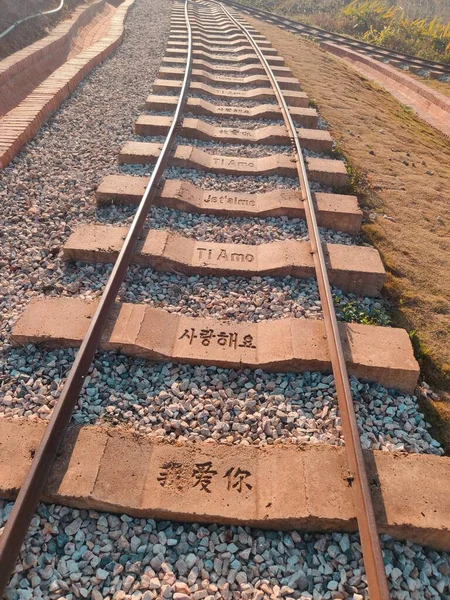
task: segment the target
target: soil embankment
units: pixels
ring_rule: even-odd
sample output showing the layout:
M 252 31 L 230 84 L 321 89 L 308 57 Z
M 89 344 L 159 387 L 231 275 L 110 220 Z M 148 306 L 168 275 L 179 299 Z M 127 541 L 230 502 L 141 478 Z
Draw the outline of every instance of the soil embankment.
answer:
M 275 27 L 247 17 L 277 48 L 301 83 L 304 91 L 317 102 L 321 114 L 330 124 L 332 134 L 349 163 L 349 168 L 366 215 L 365 233 L 376 245 L 382 254 L 388 273 L 386 292 L 393 303 L 395 324 L 409 330 L 427 382 L 444 389 L 444 396 L 450 392 L 450 279 L 449 258 L 450 220 L 448 213 L 450 198 L 450 144 L 448 138 L 423 121 L 384 90 L 312 43 Z M 450 399 L 449 402 L 436 402 L 433 408 L 448 420 L 447 433 L 450 429 Z
M 74 9 L 81 4 L 89 4 L 91 0 L 65 0 L 63 8 L 59 12 L 49 15 L 40 16 L 21 24 L 0 40 L 0 60 L 38 40 L 49 33 L 50 29 L 54 27 L 61 21 L 68 18 Z M 2 32 L 15 22 L 28 16 L 36 13 L 54 9 L 59 6 L 61 0 L 22 0 L 19 2 L 16 0 L 0 0 L 0 32 Z

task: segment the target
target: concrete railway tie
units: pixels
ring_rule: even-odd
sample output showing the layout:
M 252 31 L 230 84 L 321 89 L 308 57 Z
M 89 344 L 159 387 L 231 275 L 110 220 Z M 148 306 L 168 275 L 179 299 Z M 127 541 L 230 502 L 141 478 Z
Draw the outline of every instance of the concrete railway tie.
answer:
M 282 216 L 305 219 L 305 210 L 298 200 L 298 192 L 286 189 L 263 193 L 248 194 L 240 192 L 219 192 L 204 190 L 187 181 L 175 180 L 166 180 L 158 191 L 155 200 L 155 205 L 170 207 L 181 211 L 208 214 L 244 216 L 273 217 Z M 319 192 L 315 192 L 314 197 L 318 222 L 320 226 L 357 235 L 361 230 L 362 213 L 355 196 Z M 127 175 L 113 175 L 105 177 L 97 189 L 96 195 L 98 204 L 126 204 L 137 205 L 142 197 L 148 180 L 147 178 Z
M 45 501 L 82 508 L 168 520 L 249 526 L 267 529 L 326 531 L 356 531 L 355 513 L 349 486 L 346 481 L 347 469 L 344 449 L 324 445 L 271 447 L 264 449 L 247 446 L 231 446 L 206 444 L 176 445 L 155 442 L 134 432 L 91 426 L 73 427 L 66 437 L 43 495 Z M 442 528 L 441 513 L 450 511 L 450 497 L 448 493 L 450 458 L 365 451 L 371 478 L 378 483 L 373 489 L 376 501 L 378 525 L 381 531 L 397 537 L 406 537 L 420 544 L 448 550 L 450 531 Z M 3 497 L 13 498 L 22 483 L 23 476 L 30 464 L 30 456 L 42 437 L 44 424 L 30 421 L 0 421 L 0 491 Z M 218 485 L 211 485 L 211 494 L 198 494 L 191 484 L 191 465 L 210 463 L 222 478 Z M 244 465 L 250 475 L 240 494 L 230 495 L 225 474 L 238 464 Z M 180 464 L 180 480 L 177 488 L 160 484 L 161 465 Z M 295 476 L 286 476 L 286 463 Z
M 275 175 L 295 178 L 297 173 L 295 160 L 291 156 L 284 154 L 276 154 L 266 157 L 260 157 L 252 158 L 211 154 L 198 147 L 178 145 L 170 160 L 170 165 L 214 173 L 234 176 L 239 175 L 259 175 L 266 176 Z M 309 179 L 325 186 L 340 188 L 348 185 L 348 175 L 344 163 L 338 160 L 311 157 L 306 159 Z M 119 162 L 123 164 L 135 164 L 150 165 L 156 163 L 161 149 L 161 143 L 133 142 L 127 142 L 119 153 Z
M 96 190 L 97 203 L 107 212 L 111 205 L 126 213 L 147 198 L 159 209 L 219 220 L 224 218 L 306 220 L 308 235 L 300 240 L 293 235 L 260 243 L 244 233 L 241 241 L 225 242 L 200 239 L 187 230 L 149 227 L 145 212 L 128 262 L 161 273 L 203 277 L 315 279 L 318 283 L 322 310 L 321 318 L 270 318 L 255 322 L 179 314 L 151 304 L 109 301 L 111 308 L 96 342 L 98 348 L 152 361 L 287 373 L 322 372 L 336 374 L 336 360 L 341 350 L 344 365 L 340 372 L 408 394 L 413 393 L 420 374 L 408 333 L 403 329 L 348 322 L 336 322 L 336 347 L 329 338 L 336 314 L 323 303 L 330 283 L 344 293 L 372 298 L 381 296 L 386 274 L 378 250 L 345 237 L 360 234 L 362 217 L 357 198 L 349 193 L 349 178 L 344 161 L 333 158 L 333 141 L 328 131 L 319 128 L 319 115 L 284 62 L 264 36 L 248 26 L 249 38 L 231 13 L 207 2 L 187 4 L 192 20 L 192 62 L 184 6 L 175 5 L 166 55 L 145 104 L 147 113 L 136 117 L 134 138 L 124 144 L 118 155 L 119 174 L 106 176 Z M 361 450 L 360 442 L 343 433 L 345 447 L 326 445 L 274 445 L 263 448 L 250 445 L 159 443 L 142 436 L 91 426 L 70 428 L 41 496 L 48 501 L 151 518 L 250 525 L 255 527 L 323 531 L 360 531 L 366 567 L 373 600 L 386 600 L 382 576 L 377 594 L 375 572 L 383 569 L 368 553 L 359 494 L 368 476 L 369 507 L 365 509 L 371 536 L 383 533 L 450 551 L 449 459 L 436 456 Z M 11 342 L 17 346 L 36 344 L 51 348 L 82 348 L 103 301 L 61 296 L 33 298 L 12 329 Z M 33 452 L 43 435 L 44 425 L 24 420 L 0 421 L 0 492 L 12 498 L 22 486 Z M 130 234 L 126 225 L 85 224 L 74 227 L 62 250 L 65 260 L 87 263 L 118 263 Z M 221 479 L 207 495 L 191 485 L 193 463 L 210 464 Z M 226 474 L 237 465 L 245 465 L 250 477 L 238 496 L 230 497 Z M 246 182 L 272 177 L 299 181 L 298 187 L 263 187 L 245 190 Z M 168 464 L 178 464 L 180 475 L 176 485 L 165 485 L 157 478 Z M 145 169 L 166 174 L 149 191 Z M 324 243 L 317 225 L 346 243 Z M 198 185 L 199 177 L 214 176 L 217 188 Z M 347 391 L 337 389 L 340 414 L 346 424 L 341 395 Z M 360 458 L 359 471 L 352 467 L 352 447 Z M 162 164 L 167 135 L 174 142 Z M 184 78 L 187 66 L 192 76 L 186 91 Z M 283 102 L 287 104 L 293 124 L 290 128 Z M 192 179 L 182 178 L 185 171 L 196 173 Z

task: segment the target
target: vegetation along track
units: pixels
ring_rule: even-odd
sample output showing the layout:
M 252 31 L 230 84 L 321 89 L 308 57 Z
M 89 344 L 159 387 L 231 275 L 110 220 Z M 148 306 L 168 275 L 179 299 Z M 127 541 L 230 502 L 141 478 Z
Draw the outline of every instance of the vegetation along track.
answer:
M 121 174 L 106 177 L 97 190 L 98 201 L 127 221 L 131 215 L 128 205 L 138 205 L 129 228 L 93 224 L 76 227 L 62 249 L 65 259 L 85 263 L 114 263 L 99 302 L 89 302 L 84 298 L 42 297 L 32 300 L 13 328 L 12 339 L 16 345 L 41 344 L 55 348 L 80 347 L 39 444 L 34 448 L 35 427 L 18 429 L 17 419 L 3 425 L 6 433 L 0 460 L 14 462 L 0 485 L 10 493 L 22 485 L 0 540 L 1 586 L 5 588 L 40 498 L 72 499 L 74 506 L 129 512 L 136 515 L 292 530 L 282 543 L 294 550 L 302 538 L 293 528 L 323 531 L 359 531 L 361 547 L 356 541 L 351 554 L 360 551 L 358 573 L 344 578 L 348 537 L 337 537 L 339 548 L 327 551 L 332 575 L 321 594 L 300 566 L 300 553 L 290 552 L 288 566 L 272 571 L 268 581 L 242 566 L 251 556 L 243 547 L 252 533 L 238 528 L 241 561 L 237 559 L 232 527 L 215 534 L 225 547 L 219 566 L 214 560 L 215 579 L 203 585 L 206 561 L 191 578 L 186 560 L 177 560 L 178 583 L 169 564 L 149 554 L 148 598 L 229 597 L 364 598 L 403 598 L 400 579 L 406 576 L 411 597 L 435 597 L 449 591 L 449 538 L 448 461 L 427 432 L 412 396 L 419 372 L 406 331 L 377 325 L 338 321 L 334 305 L 359 304 L 368 316 L 383 286 L 384 271 L 378 252 L 357 239 L 362 217 L 355 197 L 348 194 L 348 176 L 343 162 L 332 158 L 333 142 L 296 80 L 267 40 L 217 1 L 174 5 L 171 33 L 165 59 L 147 102 L 148 112 L 136 119 L 136 137 L 120 149 Z M 163 430 L 176 445 L 139 441 L 125 433 L 102 441 L 103 429 L 80 430 L 72 438 L 65 433 L 84 387 L 95 397 L 95 374 L 90 368 L 98 349 L 154 361 L 202 365 L 217 371 L 219 390 L 194 410 L 201 431 L 190 440 L 190 418 L 167 392 L 158 395 L 157 405 L 169 398 Z M 259 293 L 258 284 L 288 287 L 306 281 L 294 312 L 272 310 L 236 319 L 234 308 L 215 320 L 192 308 L 189 313 L 148 299 L 140 270 L 176 275 L 186 287 L 199 276 L 231 295 L 233 279 L 240 294 Z M 422 589 L 393 565 L 383 537 L 385 569 L 378 529 L 406 540 L 420 553 L 420 544 L 430 544 L 440 551 Z M 312 449 L 301 443 L 278 452 L 301 418 L 302 403 L 314 412 L 303 433 L 317 432 L 343 448 Z M 264 398 L 262 381 L 272 372 L 277 374 L 269 388 L 281 392 L 272 401 L 283 426 L 276 428 L 255 409 Z M 234 406 L 210 436 L 211 415 L 231 403 L 240 377 L 252 378 L 256 372 L 258 384 L 246 383 L 238 396 L 247 403 L 243 412 Z M 146 301 L 115 303 L 124 283 Z M 95 575 L 102 582 L 121 574 L 113 565 L 111 572 L 100 567 Z M 379 418 L 385 406 L 372 399 L 379 393 L 390 408 L 388 421 Z M 331 434 L 325 421 L 330 410 L 340 412 Z M 136 580 L 130 575 L 120 584 L 124 598 Z M 364 418 L 377 428 L 366 444 Z M 136 452 L 140 476 L 127 460 L 129 452 Z M 170 389 L 176 396 L 190 386 L 183 381 L 180 391 L 173 380 Z M 257 563 L 268 560 L 263 541 Z M 92 486 L 84 484 L 91 469 L 96 470 Z M 18 481 L 28 460 L 31 464 L 23 483 Z M 136 553 L 145 545 L 140 538 L 132 543 Z M 59 594 L 62 584 L 56 578 L 51 593 Z M 67 525 L 65 535 L 77 535 L 78 529 Z M 364 401 L 375 409 L 364 417 Z M 373 384 L 350 381 L 349 374 Z M 117 424 L 115 406 L 108 413 Z M 409 450 L 418 456 L 386 450 Z M 438 567 L 439 582 L 431 581 Z M 363 447 L 386 452 L 363 452 Z M 159 547 L 167 537 L 158 535 Z
M 276 15 L 270 12 L 249 6 L 249 5 L 227 0 L 227 4 L 242 12 L 283 28 L 293 33 L 299 33 L 310 37 L 319 42 L 330 42 L 335 43 L 342 47 L 359 52 L 372 58 L 397 66 L 404 66 L 415 72 L 427 72 L 428 76 L 435 78 L 446 77 L 450 76 L 450 66 L 439 62 L 424 59 L 411 55 L 395 51 L 346 36 L 331 32 L 309 25 Z

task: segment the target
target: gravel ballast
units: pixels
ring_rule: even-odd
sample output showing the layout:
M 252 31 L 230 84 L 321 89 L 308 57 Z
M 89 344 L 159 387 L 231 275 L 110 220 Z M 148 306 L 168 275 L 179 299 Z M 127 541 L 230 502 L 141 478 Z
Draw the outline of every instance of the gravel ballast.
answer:
M 202 115 L 198 115 L 191 113 L 187 113 L 186 118 L 198 119 L 206 123 L 208 123 L 216 127 L 234 128 L 241 129 L 256 129 L 271 126 L 284 127 L 285 125 L 283 120 L 264 119 L 245 119 L 239 116 L 227 115 L 222 116 Z
M 343 534 L 310 534 L 296 532 L 270 532 L 249 528 L 164 522 L 62 507 L 58 505 L 40 505 L 31 526 L 17 571 L 12 580 L 6 600 L 63 599 L 88 598 L 94 600 L 190 600 L 266 600 L 277 599 L 326 600 L 337 599 L 364 600 L 368 599 L 366 579 L 358 535 Z M 392 600 L 412 600 L 445 599 L 449 593 L 450 555 L 444 552 L 437 552 L 412 543 L 400 543 L 383 534 L 382 542 Z M 0 502 L 0 525 L 11 509 L 11 503 Z
M 92 72 L 37 135 L 1 174 L 0 182 L 2 254 L 0 261 L 0 306 L 2 319 L 1 338 L 4 342 L 11 323 L 19 315 L 39 284 L 54 289 L 53 274 L 64 265 L 57 255 L 60 247 L 68 237 L 74 225 L 88 221 L 97 222 L 94 191 L 105 174 L 117 172 L 117 154 L 124 142 L 132 137 L 134 121 L 144 110 L 146 97 L 157 74 L 168 36 L 171 4 L 158 0 L 137 0 L 127 18 L 125 36 L 122 44 L 111 58 Z
M 243 322 L 255 322 L 286 317 L 305 318 L 323 318 L 319 293 L 315 279 L 300 279 L 290 276 L 282 277 L 258 277 L 245 278 L 238 276 L 223 277 L 213 276 L 186 275 L 175 273 L 160 273 L 148 268 L 133 266 L 130 270 L 122 290 L 121 299 L 127 302 L 149 303 L 154 306 L 161 307 L 172 313 L 178 313 L 196 317 L 217 318 Z M 388 324 L 389 318 L 382 302 L 378 299 L 345 294 L 335 288 L 335 294 L 340 306 L 348 307 L 349 303 L 376 322 L 382 324 Z M 338 307 L 338 318 L 345 320 L 344 316 Z M 97 273 L 93 276 L 98 279 Z
M 250 158 L 259 158 L 279 154 L 292 155 L 292 148 L 289 146 L 285 146 L 261 144 L 227 144 L 201 140 L 193 138 L 184 138 L 181 137 L 177 138 L 177 145 L 196 147 L 208 154 L 226 156 L 240 156 Z M 133 141 L 148 143 L 163 143 L 165 139 L 160 136 L 149 136 L 135 135 Z
M 11 416 L 37 416 L 47 418 L 73 356 L 73 350 L 47 354 L 36 348 L 9 351 L 7 336 L 9 329 L 30 298 L 36 294 L 77 295 L 91 299 L 99 295 L 112 267 L 101 265 L 65 265 L 58 250 L 75 225 L 82 222 L 129 223 L 134 210 L 129 207 L 111 207 L 94 210 L 93 191 L 100 177 L 106 172 L 117 172 L 116 146 L 131 137 L 134 118 L 141 109 L 161 55 L 153 56 L 141 39 L 150 32 L 143 30 L 142 20 L 149 3 L 140 0 L 134 10 L 125 42 L 113 58 L 94 72 L 51 121 L 6 171 L 3 181 L 7 224 L 5 245 L 11 257 L 3 266 L 7 272 L 1 298 L 5 319 L 3 328 L 6 386 L 2 404 L 3 414 Z M 133 267 L 134 281 L 124 286 L 121 297 L 129 301 L 143 301 L 194 316 L 207 315 L 234 320 L 255 320 L 292 315 L 299 318 L 320 316 L 320 305 L 315 284 L 286 278 L 283 282 L 267 278 L 253 278 L 250 284 L 236 278 L 187 278 L 183 278 Z M 147 223 L 151 227 L 165 227 L 196 239 L 208 241 L 259 244 L 287 238 L 307 239 L 305 222 L 298 219 L 277 218 L 269 219 L 220 217 L 187 213 L 154 206 Z M 233 189 L 237 181 L 248 193 L 271 189 L 296 187 L 299 182 L 279 177 L 246 178 L 217 176 L 179 168 L 169 168 L 167 178 L 186 178 L 207 189 Z M 307 406 L 310 392 L 300 402 L 305 404 L 308 423 L 299 416 L 298 425 L 301 436 L 286 434 L 290 438 L 341 443 L 337 418 L 320 425 L 325 435 L 315 435 L 314 419 L 327 413 L 321 397 L 318 412 Z M 388 412 L 385 423 L 373 425 L 367 413 L 361 421 L 369 420 L 364 443 L 367 447 L 402 448 L 405 440 L 400 427 Z M 406 447 L 414 451 L 441 452 L 430 437 L 415 400 L 407 402 L 408 426 Z M 89 412 L 80 418 L 89 422 L 104 412 L 102 387 L 98 391 L 99 403 L 92 395 L 85 405 Z M 127 407 L 121 407 L 123 390 L 118 390 L 117 406 L 112 401 L 109 414 L 125 423 L 130 417 Z M 346 234 L 322 230 L 323 241 L 349 244 L 362 242 Z M 249 410 L 240 411 L 245 427 L 239 427 L 237 442 L 255 419 Z M 141 365 L 142 379 L 137 381 L 138 390 L 154 377 L 151 366 Z M 392 402 L 391 412 L 397 414 L 398 396 L 380 392 L 387 407 Z M 159 25 L 160 53 L 168 15 L 159 7 L 166 21 Z M 120 371 L 125 363 L 130 369 L 133 362 L 125 357 L 114 357 Z M 290 385 L 290 375 L 279 375 L 278 387 Z M 329 390 L 330 380 L 316 373 L 315 378 Z M 135 421 L 134 416 L 129 423 L 148 430 L 146 421 Z M 292 376 L 302 390 L 307 376 Z M 137 79 L 133 95 L 129 95 L 129 79 Z M 135 59 L 141 56 L 148 74 L 144 84 L 142 63 Z M 191 424 L 184 426 L 184 434 L 191 437 Z M 184 288 L 188 293 L 181 298 L 177 289 Z M 209 380 L 208 370 L 196 371 Z M 126 86 L 116 75 L 123 71 Z M 248 294 L 238 293 L 245 282 Z M 312 435 L 303 436 L 304 430 L 312 427 Z M 157 366 L 155 373 L 164 373 L 164 366 Z M 58 381 L 48 382 L 55 374 Z M 165 426 L 162 418 L 157 427 Z M 278 396 L 276 403 L 286 401 Z M 113 127 L 105 127 L 111 120 Z
M 181 233 L 185 236 L 194 238 L 200 241 L 204 241 L 228 243 L 242 243 L 252 245 L 267 243 L 278 240 L 288 239 L 309 240 L 305 221 L 300 219 L 289 219 L 285 217 L 273 217 L 265 219 L 254 217 L 224 217 L 195 213 L 187 213 L 164 207 L 153 207 L 148 223 L 149 228 L 166 228 Z M 354 236 L 341 232 L 337 232 L 321 228 L 321 232 L 323 241 L 333 243 L 343 243 L 349 245 L 353 244 L 355 240 Z
M 138 431 L 165 441 L 202 441 L 210 439 L 223 443 L 237 443 L 260 445 L 290 443 L 325 443 L 342 446 L 341 424 L 332 376 L 318 373 L 290 374 L 282 373 L 276 374 L 246 369 L 242 371 L 166 363 L 153 364 L 114 353 L 102 353 L 95 360 L 74 414 L 73 421 L 80 424 L 104 422 L 132 427 Z M 416 398 L 385 389 L 378 385 L 362 383 L 352 377 L 352 387 L 363 448 L 442 454 L 442 448 L 430 435 L 423 414 L 419 411 Z M 10 351 L 8 364 L 4 366 L 4 398 L 0 406 L 0 415 L 8 417 L 49 418 L 75 354 L 72 349 L 47 351 L 33 346 Z
M 215 97 L 208 94 L 190 93 L 188 98 L 199 98 L 204 100 L 212 104 L 221 106 L 221 105 L 242 107 L 249 108 L 260 106 L 261 104 L 268 105 L 277 105 L 275 98 L 269 98 L 262 100 L 253 100 L 247 99 L 229 98 Z
M 156 77 L 163 54 L 169 28 L 171 5 L 160 0 L 137 0 L 127 18 L 125 36 L 122 44 L 110 59 L 92 72 L 37 135 L 1 174 L 0 187 L 3 257 L 0 264 L 0 302 L 2 317 L 7 318 L 23 305 L 30 293 L 30 285 L 55 269 L 55 249 L 70 235 L 70 229 L 75 223 L 95 219 L 95 202 L 94 191 L 104 175 L 117 172 L 117 154 L 123 143 L 133 135 L 134 121 L 143 110 L 152 81 Z M 6 334 L 8 328 L 2 327 L 2 334 Z
M 223 191 L 238 191 L 251 194 L 256 193 L 262 193 L 279 189 L 298 189 L 299 185 L 298 179 L 279 176 L 278 175 L 264 176 L 230 175 L 219 174 L 208 172 L 204 172 L 186 168 L 173 166 L 166 169 L 164 174 L 164 178 L 169 179 L 182 179 L 187 180 L 204 189 L 211 189 Z M 125 164 L 120 167 L 120 173 L 138 176 L 149 176 L 153 171 L 153 167 L 149 165 Z M 321 186 L 314 181 L 311 189 L 314 191 L 330 191 L 330 189 Z
M 171 4 L 156 0 L 137 0 L 128 18 L 124 42 L 111 59 L 94 71 L 1 176 L 0 193 L 2 204 L 2 245 L 6 258 L 0 258 L 1 362 L 0 418 L 49 420 L 77 351 L 70 349 L 48 350 L 35 346 L 11 348 L 9 330 L 33 295 L 99 297 L 112 266 L 64 263 L 60 249 L 75 227 L 83 223 L 129 224 L 136 208 L 124 206 L 95 207 L 94 191 L 104 175 L 117 173 L 150 174 L 152 166 L 118 165 L 117 154 L 127 140 L 162 141 L 133 135 L 134 120 L 142 114 L 162 57 L 168 33 Z M 52 505 L 39 505 L 7 592 L 6 600 L 235 600 L 345 600 L 368 600 L 366 581 L 358 535 L 341 534 L 315 535 L 296 532 L 269 532 L 246 528 L 164 522 Z M 73 416 L 73 423 L 125 427 L 166 443 L 204 442 L 241 445 L 318 444 L 344 445 L 333 377 L 322 373 L 289 374 L 153 363 L 103 351 L 96 356 Z M 132 266 L 118 299 L 146 303 L 194 317 L 204 316 L 236 321 L 259 321 L 270 318 L 322 318 L 316 281 L 290 278 L 191 277 Z M 431 436 L 416 398 L 351 378 L 351 384 L 363 448 L 440 455 L 444 451 Z M 260 244 L 285 239 L 309 239 L 302 219 L 216 217 L 153 207 L 146 226 L 168 229 L 203 242 Z M 450 555 L 381 536 L 393 600 L 450 599 Z M 206 189 L 253 193 L 298 188 L 298 180 L 279 177 L 222 176 L 174 167 L 167 169 L 165 178 L 187 180 Z M 195 142 L 206 152 L 258 157 L 291 152 L 290 147 Z M 346 295 L 336 290 L 342 312 L 351 303 L 351 313 L 388 320 L 383 301 Z M 362 240 L 343 233 L 321 229 L 324 242 L 362 245 Z M 195 95 L 216 104 L 251 107 L 262 102 Z M 235 120 L 215 122 L 251 128 L 275 122 L 267 120 Z M 0 500 L 0 529 L 13 505 Z M 220 89 L 237 89 L 233 83 L 212 85 Z M 313 182 L 312 191 L 332 191 Z M 179 138 L 178 142 L 191 145 L 192 141 Z M 238 89 L 255 89 L 252 84 Z

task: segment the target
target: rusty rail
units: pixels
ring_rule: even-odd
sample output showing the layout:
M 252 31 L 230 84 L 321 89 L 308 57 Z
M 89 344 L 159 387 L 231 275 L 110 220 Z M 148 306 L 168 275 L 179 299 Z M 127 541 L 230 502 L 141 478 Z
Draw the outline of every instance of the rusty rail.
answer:
M 450 65 L 445 63 L 425 59 L 409 54 L 392 50 L 384 46 L 380 46 L 341 34 L 336 33 L 284 17 L 271 12 L 232 0 L 224 0 L 226 4 L 237 10 L 264 21 L 286 29 L 288 31 L 302 35 L 309 36 L 317 41 L 330 41 L 341 45 L 353 50 L 371 53 L 388 59 L 399 60 L 408 65 L 422 68 L 425 70 L 442 71 L 442 75 L 450 75 Z
M 188 10 L 189 0 L 185 0 L 185 17 L 188 34 L 188 50 L 185 74 L 173 120 L 159 157 L 144 193 L 119 255 L 116 261 L 88 330 L 69 373 L 60 398 L 54 410 L 21 489 L 18 495 L 0 540 L 0 597 L 2 597 L 28 529 L 30 523 L 73 412 L 90 366 L 97 350 L 111 311 L 135 250 L 135 247 L 156 194 L 157 188 L 167 164 L 172 146 L 176 136 L 187 95 L 192 67 L 192 34 Z
M 90 326 L 70 371 L 60 398 L 55 408 L 0 540 L 0 596 L 5 589 L 33 515 L 84 382 L 135 249 L 136 244 L 155 196 L 158 184 L 165 169 L 186 99 L 192 67 L 192 33 L 188 10 L 189 0 L 185 0 L 185 17 L 188 34 L 188 51 L 185 74 L 177 106 L 168 135 L 118 258 L 106 285 Z M 219 6 L 224 13 L 247 38 L 261 61 L 274 90 L 296 153 L 297 167 L 310 237 L 319 290 L 323 308 L 328 342 L 342 420 L 354 500 L 370 592 L 372 600 L 389 600 L 389 595 L 368 482 L 339 331 L 333 304 L 328 276 L 305 165 L 297 132 L 282 92 L 264 55 L 248 30 L 232 16 L 224 6 L 214 0 L 210 1 Z
M 285 98 L 269 64 L 263 53 L 247 28 L 237 21 L 223 5 L 215 0 L 209 0 L 218 5 L 231 21 L 243 32 L 252 46 L 265 70 L 277 98 L 295 152 L 302 199 L 304 203 L 308 231 L 310 236 L 312 253 L 323 312 L 327 339 L 336 387 L 338 402 L 342 420 L 346 452 L 353 497 L 371 600 L 389 600 L 390 596 L 384 566 L 371 495 L 354 408 L 348 373 L 328 276 L 325 258 L 322 246 L 304 159 L 296 127 L 292 119 Z

